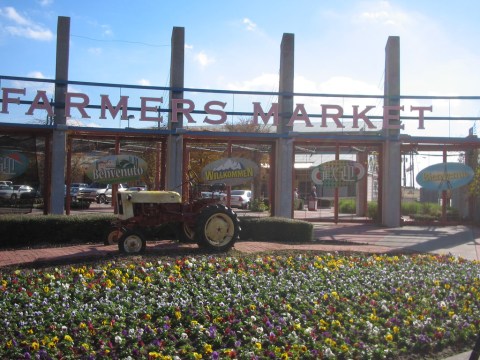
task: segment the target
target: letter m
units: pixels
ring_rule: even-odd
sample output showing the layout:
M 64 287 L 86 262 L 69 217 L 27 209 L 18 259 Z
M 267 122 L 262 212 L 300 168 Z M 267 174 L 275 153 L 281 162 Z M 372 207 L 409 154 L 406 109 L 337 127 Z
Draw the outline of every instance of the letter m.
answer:
M 108 95 L 101 95 L 101 113 L 99 119 L 106 119 L 105 113 L 106 115 L 106 110 L 108 110 L 109 111 L 113 119 L 115 118 L 120 110 L 122 110 L 121 120 L 125 120 L 127 119 L 128 101 L 129 96 L 121 96 L 119 101 L 116 107 L 114 109 L 111 103 Z
M 278 103 L 272 103 L 271 107 L 268 113 L 269 114 L 265 114 L 259 102 L 253 102 L 253 124 L 258 125 L 258 117 L 260 116 L 262 120 L 265 125 L 268 123 L 270 117 L 274 117 L 273 125 L 277 127 L 279 119 L 278 114 Z

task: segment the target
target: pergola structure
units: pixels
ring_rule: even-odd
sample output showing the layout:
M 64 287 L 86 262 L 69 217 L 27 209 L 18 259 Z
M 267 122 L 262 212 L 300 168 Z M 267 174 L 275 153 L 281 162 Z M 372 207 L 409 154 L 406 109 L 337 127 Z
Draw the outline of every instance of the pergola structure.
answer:
M 51 80 L 4 76 L 0 76 L 2 82 L 25 81 L 55 84 L 55 99 L 49 104 L 43 100 L 46 92 L 37 92 L 35 99 L 16 99 L 13 94 L 25 95 L 25 90 L 5 86 L 1 100 L 0 136 L 14 136 L 28 134 L 40 139 L 44 162 L 42 183 L 44 184 L 45 214 L 64 213 L 64 183 L 68 188 L 73 179 L 71 159 L 95 142 L 98 152 L 110 154 L 133 153 L 147 149 L 152 159 L 154 179 L 152 188 L 179 191 L 185 200 L 189 197 L 188 172 L 193 154 L 201 148 L 231 156 L 241 149 L 251 152 L 253 159 L 263 164 L 269 175 L 262 180 L 267 193 L 272 216 L 294 217 L 293 190 L 298 182 L 295 169 L 295 155 L 302 153 L 309 154 L 321 152 L 331 154 L 336 161 L 347 153 L 369 168 L 369 154 L 375 154 L 379 217 L 378 221 L 385 226 L 393 227 L 401 225 L 400 205 L 401 201 L 402 155 L 416 151 L 440 151 L 444 154 L 453 151 L 461 151 L 467 154 L 469 166 L 477 167 L 476 151 L 480 146 L 478 139 L 474 134 L 465 138 L 439 137 L 417 137 L 401 134 L 401 121 L 414 120 L 422 123 L 431 119 L 421 109 L 418 116 L 402 116 L 400 100 L 413 97 L 402 97 L 400 91 L 400 43 L 398 37 L 389 37 L 386 47 L 384 95 L 318 94 L 295 93 L 293 88 L 294 72 L 294 34 L 284 34 L 280 48 L 279 92 L 253 92 L 186 88 L 184 83 L 185 28 L 173 28 L 170 79 L 170 86 L 164 87 L 93 83 L 69 80 L 68 71 L 70 18 L 60 17 L 58 21 L 56 78 Z M 84 101 L 71 104 L 73 98 L 66 91 L 68 85 L 139 90 L 149 92 L 168 91 L 168 106 L 154 108 L 145 104 L 150 100 L 161 97 L 141 97 L 142 104 L 128 105 L 122 95 L 116 107 L 101 96 L 101 103 L 91 104 Z M 364 111 L 353 105 L 353 115 L 328 112 L 341 109 L 338 105 L 325 105 L 321 114 L 306 114 L 301 104 L 295 104 L 295 97 L 369 99 L 383 102 L 384 114 L 370 117 L 379 120 L 383 128 L 375 128 L 365 114 L 373 107 L 366 106 Z M 185 99 L 185 93 L 195 94 L 204 93 L 239 96 L 274 96 L 277 100 L 267 111 L 254 101 L 252 111 L 235 111 L 219 110 L 220 102 L 208 102 L 203 110 L 188 111 L 194 100 Z M 265 123 L 274 116 L 275 122 L 271 132 L 239 132 L 208 130 L 203 127 L 188 126 L 191 116 L 211 116 L 251 117 Z M 69 106 L 74 107 L 83 115 L 87 110 L 105 115 L 106 109 L 112 115 L 128 121 L 128 128 L 91 128 L 68 125 L 67 118 L 71 115 Z M 9 110 L 16 106 L 27 106 L 31 109 L 24 115 L 31 115 L 32 108 L 55 111 L 44 125 L 20 124 L 8 121 Z M 169 117 L 165 127 L 130 128 L 130 121 L 136 113 L 140 119 L 152 111 Z M 368 177 L 356 184 L 357 215 L 365 221 L 368 198 Z M 344 118 L 352 121 L 352 129 L 334 132 L 323 129 L 329 119 L 339 128 Z M 320 131 L 310 132 L 297 132 L 294 119 L 308 125 L 313 120 Z M 332 221 L 339 222 L 338 210 L 339 188 L 334 188 L 334 213 Z M 264 154 L 268 160 L 260 159 L 258 154 Z M 477 120 L 475 116 L 462 120 Z M 69 213 L 68 199 L 65 212 Z M 441 119 L 459 120 L 452 117 Z M 365 125 L 360 130 L 359 122 Z M 210 119 L 210 123 L 221 123 Z

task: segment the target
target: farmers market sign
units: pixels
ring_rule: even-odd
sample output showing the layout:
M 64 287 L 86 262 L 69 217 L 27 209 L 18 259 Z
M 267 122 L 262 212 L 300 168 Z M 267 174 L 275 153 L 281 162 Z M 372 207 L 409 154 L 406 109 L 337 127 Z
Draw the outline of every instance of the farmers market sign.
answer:
M 78 92 L 65 92 L 65 117 L 71 117 L 74 109 L 80 113 L 81 118 L 90 118 L 89 108 L 95 107 L 100 109 L 99 119 L 107 119 L 107 114 L 114 119 L 119 113 L 122 120 L 128 120 L 128 110 L 132 103 L 128 96 L 120 96 L 116 103 L 112 101 L 108 95 L 100 95 L 99 105 L 91 105 L 90 98 L 87 94 Z M 2 94 L 2 104 L 0 113 L 9 114 L 10 106 L 28 103 L 29 107 L 25 115 L 33 116 L 35 112 L 46 112 L 48 116 L 54 116 L 54 104 L 51 104 L 46 90 L 37 90 L 33 100 L 27 101 L 20 96 L 26 96 L 26 88 L 6 88 L 1 88 Z M 163 106 L 163 97 L 141 97 L 133 102 L 140 104 L 139 111 L 139 121 L 149 121 L 162 122 L 163 118 L 158 111 Z M 177 123 L 179 116 L 183 116 L 190 123 L 198 123 L 191 115 L 199 112 L 199 106 L 190 99 L 170 99 L 171 109 L 167 112 L 171 113 L 171 123 Z M 227 122 L 226 102 L 211 100 L 203 104 L 203 111 L 206 115 L 203 119 L 203 123 L 213 125 L 221 125 Z M 328 122 L 333 123 L 338 128 L 346 128 L 341 119 L 346 115 L 345 109 L 340 105 L 328 104 L 317 104 L 321 114 L 321 121 L 319 127 L 328 127 Z M 278 126 L 280 117 L 280 108 L 279 103 L 272 103 L 269 109 L 263 109 L 260 102 L 252 102 L 252 116 L 254 124 L 258 124 L 260 120 L 266 125 L 273 117 L 273 125 Z M 362 121 L 367 129 L 376 129 L 377 127 L 371 120 L 369 114 L 377 106 L 369 105 L 362 107 L 358 105 L 351 105 L 352 129 L 363 128 Z M 405 105 L 387 105 L 382 107 L 383 116 L 382 129 L 403 129 L 404 125 L 400 122 L 400 112 L 405 111 Z M 286 126 L 293 126 L 295 122 L 303 122 L 306 127 L 314 127 L 304 103 L 297 103 Z M 425 112 L 433 112 L 432 106 L 410 106 L 409 112 L 418 117 L 418 129 L 424 129 Z
M 142 159 L 138 157 L 130 155 L 113 155 L 109 156 L 103 157 L 93 162 L 88 168 L 86 172 L 87 176 L 95 182 L 106 183 L 112 184 L 113 183 L 120 183 L 140 179 L 145 173 L 147 169 L 147 163 Z
M 19 152 L 15 151 L 3 150 L 5 151 L 0 151 L 0 180 L 6 180 L 14 178 L 19 176 L 27 170 L 29 162 L 28 158 L 23 154 Z
M 311 178 L 314 184 L 329 187 L 338 187 L 347 186 L 354 183 L 363 178 L 365 174 L 365 169 L 362 164 L 349 160 L 334 160 L 322 164 L 314 168 L 311 174 Z
M 250 160 L 242 158 L 236 158 L 223 158 L 209 164 L 202 169 L 201 175 L 203 180 L 208 183 L 224 183 L 231 186 L 245 183 L 252 180 L 259 170 L 257 164 Z
M 474 171 L 467 165 L 459 163 L 438 163 L 423 169 L 417 174 L 416 179 L 417 183 L 423 188 L 430 190 L 435 190 L 440 191 L 453 189 L 461 187 L 471 182 L 474 176 Z

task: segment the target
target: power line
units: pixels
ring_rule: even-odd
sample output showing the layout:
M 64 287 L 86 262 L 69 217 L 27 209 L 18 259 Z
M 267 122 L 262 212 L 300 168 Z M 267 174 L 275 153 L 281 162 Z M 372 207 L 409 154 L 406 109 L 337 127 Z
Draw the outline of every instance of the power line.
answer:
M 116 42 L 132 44 L 136 44 L 153 47 L 167 47 L 172 46 L 169 44 L 163 45 L 157 44 L 153 44 L 135 41 L 121 40 L 115 40 L 97 39 L 89 37 L 78 35 L 73 35 L 72 33 L 71 37 L 75 37 L 99 42 Z

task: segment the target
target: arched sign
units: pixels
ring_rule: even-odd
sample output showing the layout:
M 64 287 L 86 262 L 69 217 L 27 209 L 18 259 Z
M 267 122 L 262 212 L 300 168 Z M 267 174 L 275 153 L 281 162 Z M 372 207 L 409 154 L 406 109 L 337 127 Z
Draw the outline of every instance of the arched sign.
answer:
M 422 170 L 417 174 L 416 179 L 417 183 L 423 188 L 430 190 L 435 190 L 440 191 L 453 189 L 461 187 L 471 182 L 474 176 L 474 171 L 467 165 L 459 163 L 439 163 L 430 166 Z
M 115 183 L 121 183 L 140 179 L 147 169 L 147 163 L 142 159 L 136 156 L 130 155 L 112 155 L 103 157 L 95 161 L 88 167 L 86 172 L 87 176 L 95 182 L 112 184 Z
M 29 164 L 29 160 L 26 155 L 16 151 L 2 150 L 4 151 L 0 151 L 0 180 L 7 180 L 12 179 L 21 175 L 26 172 Z
M 338 187 L 347 186 L 357 182 L 358 180 L 362 179 L 365 174 L 365 169 L 362 164 L 349 160 L 334 160 L 322 164 L 312 170 L 311 177 L 314 184 L 318 185 L 322 185 L 326 187 Z
M 209 164 L 202 169 L 201 176 L 204 181 L 208 183 L 224 183 L 230 186 L 239 185 L 247 182 L 253 180 L 254 176 L 258 174 L 259 169 L 256 163 L 248 159 L 242 158 L 223 158 Z

